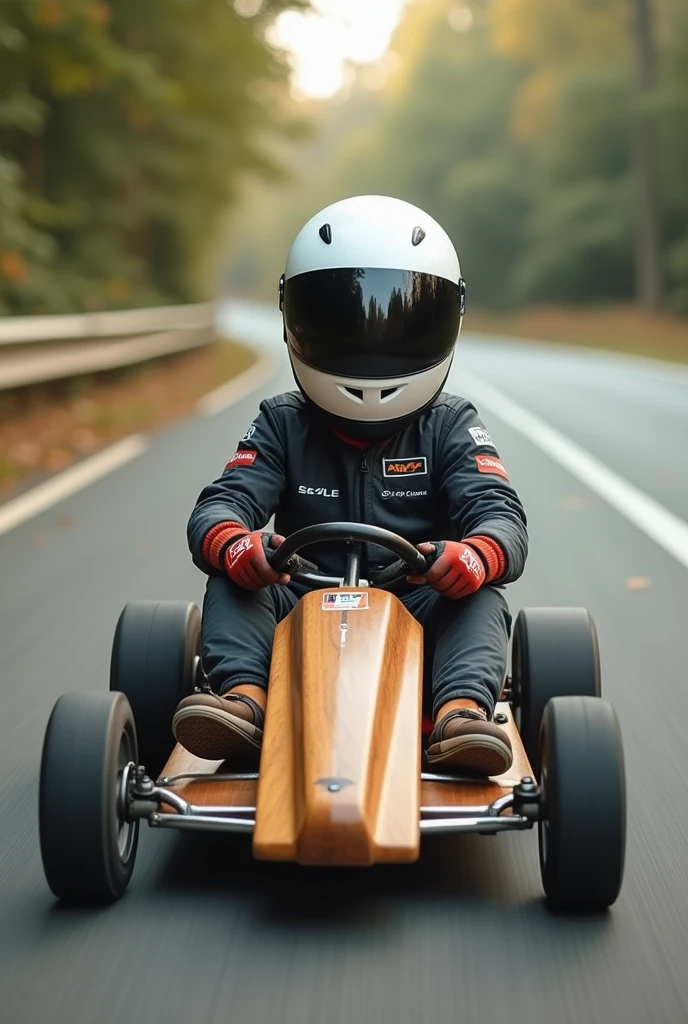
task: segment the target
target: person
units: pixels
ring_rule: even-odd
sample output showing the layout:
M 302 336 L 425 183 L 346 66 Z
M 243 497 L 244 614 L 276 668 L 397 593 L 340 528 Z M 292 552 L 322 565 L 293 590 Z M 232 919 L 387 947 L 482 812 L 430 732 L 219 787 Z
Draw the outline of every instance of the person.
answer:
M 419 208 L 388 196 L 357 196 L 330 205 L 308 221 L 293 241 L 279 285 L 284 337 L 298 390 L 265 400 L 218 479 L 202 490 L 188 523 L 188 541 L 195 564 L 208 576 L 202 619 L 202 660 L 211 692 L 198 692 L 181 701 L 172 721 L 176 740 L 192 753 L 208 760 L 260 755 L 274 630 L 308 587 L 271 568 L 268 554 L 296 529 L 328 521 L 356 521 L 383 527 L 408 538 L 431 563 L 424 576 L 404 578 L 393 590 L 424 630 L 434 725 L 425 753 L 430 763 L 486 775 L 505 773 L 513 762 L 509 736 L 492 718 L 505 675 L 511 619 L 502 588 L 523 573 L 528 541 L 525 512 L 492 440 L 471 401 L 443 392 L 465 309 L 465 288 L 455 247 L 442 227 Z M 322 544 L 311 553 L 324 575 L 344 577 L 344 547 Z M 370 579 L 397 556 L 366 544 L 361 551 L 361 578 Z M 274 514 L 276 534 L 264 530 Z

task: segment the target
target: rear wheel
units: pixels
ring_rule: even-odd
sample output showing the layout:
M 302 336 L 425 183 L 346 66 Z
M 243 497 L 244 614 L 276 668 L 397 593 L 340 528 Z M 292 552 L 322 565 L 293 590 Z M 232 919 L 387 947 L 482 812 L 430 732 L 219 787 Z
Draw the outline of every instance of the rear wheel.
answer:
M 53 893 L 60 899 L 70 902 L 107 903 L 118 899 L 125 890 L 133 871 L 138 841 L 139 824 L 125 819 L 119 796 L 124 772 L 129 764 L 137 762 L 137 742 L 133 716 L 127 700 L 122 694 L 96 692 L 63 695 L 57 702 L 50 717 L 43 746 L 39 794 L 39 830 L 41 854 L 46 878 Z
M 197 604 L 175 601 L 135 601 L 126 605 L 120 616 L 115 633 L 111 662 L 110 690 L 125 693 L 132 708 L 137 728 L 140 761 L 153 778 L 157 777 L 168 759 L 174 744 L 171 723 L 178 702 L 190 694 L 200 675 L 200 649 L 201 615 Z
M 512 663 L 512 698 L 514 717 L 530 763 L 536 772 L 540 729 L 545 707 L 550 699 L 561 696 L 601 697 L 601 677 L 597 635 L 593 620 L 585 608 L 567 607 L 524 608 L 518 615 L 514 628 Z
M 553 910 L 574 911 L 602 911 L 614 903 L 620 891 L 624 869 L 626 830 L 625 770 L 621 733 L 616 713 L 607 701 L 589 697 L 557 697 L 548 704 L 543 718 L 540 753 L 541 818 L 538 825 L 541 875 L 548 903 Z

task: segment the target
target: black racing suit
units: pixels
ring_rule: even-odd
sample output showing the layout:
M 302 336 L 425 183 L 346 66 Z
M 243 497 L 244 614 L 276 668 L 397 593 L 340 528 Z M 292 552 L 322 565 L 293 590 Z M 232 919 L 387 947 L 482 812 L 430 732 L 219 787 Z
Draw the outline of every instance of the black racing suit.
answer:
M 276 532 L 286 535 L 309 525 L 335 521 L 362 522 L 390 529 L 415 544 L 436 540 L 461 540 L 479 535 L 496 541 L 505 556 L 505 571 L 470 597 L 452 601 L 425 587 L 402 582 L 393 591 L 425 629 L 428 674 L 432 682 L 432 714 L 445 702 L 462 696 L 475 699 L 491 714 L 504 678 L 511 619 L 500 587 L 522 575 L 527 552 L 526 515 L 488 434 L 470 401 L 443 393 L 419 419 L 395 435 L 362 451 L 333 434 L 297 391 L 265 400 L 221 476 L 201 492 L 188 524 L 188 541 L 195 564 L 209 576 L 204 604 L 202 642 L 204 667 L 214 691 L 220 693 L 242 682 L 267 686 L 274 627 L 293 607 L 305 589 L 303 584 L 275 585 L 256 592 L 244 591 L 203 557 L 204 539 L 221 522 L 239 522 L 250 532 L 263 529 L 274 515 Z M 344 545 L 321 544 L 303 552 L 328 576 L 343 577 L 345 567 Z M 375 546 L 362 547 L 361 578 L 395 561 L 397 556 Z

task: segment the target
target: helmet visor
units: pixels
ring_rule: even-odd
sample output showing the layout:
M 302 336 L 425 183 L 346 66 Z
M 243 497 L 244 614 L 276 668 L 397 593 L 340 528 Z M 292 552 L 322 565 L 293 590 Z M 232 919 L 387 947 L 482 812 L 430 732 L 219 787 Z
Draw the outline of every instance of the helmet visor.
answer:
M 360 268 L 318 270 L 294 276 L 284 283 L 284 318 L 289 344 L 299 358 L 316 369 L 342 376 L 380 378 L 418 373 L 439 363 L 451 353 L 458 335 L 461 319 L 461 290 L 459 285 L 441 277 L 410 271 Z

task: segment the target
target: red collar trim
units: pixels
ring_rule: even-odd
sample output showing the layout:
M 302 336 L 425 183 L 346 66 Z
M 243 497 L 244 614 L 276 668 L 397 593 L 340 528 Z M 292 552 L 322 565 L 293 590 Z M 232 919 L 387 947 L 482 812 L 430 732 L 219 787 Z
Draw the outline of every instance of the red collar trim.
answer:
M 331 428 L 336 437 L 343 442 L 359 449 L 360 450 L 366 450 L 373 446 L 373 441 L 365 441 L 351 438 L 345 435 L 333 428 Z

